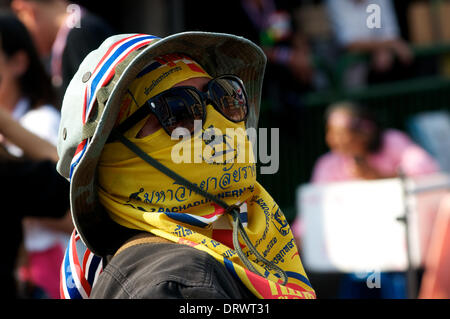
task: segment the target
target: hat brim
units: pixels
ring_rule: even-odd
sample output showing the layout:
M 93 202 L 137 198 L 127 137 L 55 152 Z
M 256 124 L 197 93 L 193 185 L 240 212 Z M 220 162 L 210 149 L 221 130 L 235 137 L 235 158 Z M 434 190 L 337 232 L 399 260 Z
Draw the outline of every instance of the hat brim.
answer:
M 200 64 L 212 77 L 224 74 L 234 74 L 241 78 L 246 88 L 249 102 L 249 114 L 246 127 L 257 127 L 263 78 L 266 62 L 266 58 L 262 50 L 252 42 L 242 37 L 227 34 L 200 32 L 184 32 L 160 39 L 143 48 L 139 54 L 127 65 L 112 89 L 103 111 L 99 118 L 98 124 L 83 157 L 78 164 L 71 177 L 71 206 L 73 222 L 82 240 L 91 251 L 99 255 L 104 255 L 109 252 L 110 239 L 115 235 L 110 233 L 113 228 L 107 214 L 99 209 L 96 186 L 96 173 L 98 161 L 105 143 L 109 136 L 118 115 L 121 100 L 129 85 L 143 68 L 154 58 L 165 54 L 176 53 L 183 53 L 188 55 Z

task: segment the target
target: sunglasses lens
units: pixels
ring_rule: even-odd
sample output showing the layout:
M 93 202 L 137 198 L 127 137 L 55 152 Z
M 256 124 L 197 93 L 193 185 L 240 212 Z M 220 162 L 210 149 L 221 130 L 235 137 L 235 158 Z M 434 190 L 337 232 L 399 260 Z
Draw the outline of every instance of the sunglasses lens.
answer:
M 223 76 L 210 81 L 208 85 L 208 93 L 204 93 L 193 87 L 176 87 L 162 93 L 147 101 L 145 105 L 140 108 L 133 114 L 116 128 L 120 132 L 125 132 L 135 125 L 146 116 L 151 113 L 155 114 L 161 124 L 170 136 L 176 128 L 185 128 L 192 134 L 194 131 L 194 125 L 196 120 L 201 121 L 205 120 L 205 107 L 207 99 L 211 100 L 217 110 L 230 121 L 239 122 L 246 120 L 248 112 L 248 103 L 244 86 L 240 79 L 233 76 Z
M 167 95 L 163 97 L 164 102 L 168 107 L 160 107 L 161 111 L 159 113 L 160 120 L 167 132 L 170 134 L 177 128 L 186 128 L 191 134 L 194 130 L 194 120 L 203 120 L 204 116 L 204 108 L 202 105 L 201 99 L 194 90 L 181 89 L 172 91 Z
M 216 104 L 216 106 L 223 115 L 228 119 L 234 122 L 239 122 L 246 119 L 248 110 L 248 104 L 244 88 L 241 82 L 237 79 L 225 77 L 216 79 L 211 82 L 210 90 L 213 100 Z

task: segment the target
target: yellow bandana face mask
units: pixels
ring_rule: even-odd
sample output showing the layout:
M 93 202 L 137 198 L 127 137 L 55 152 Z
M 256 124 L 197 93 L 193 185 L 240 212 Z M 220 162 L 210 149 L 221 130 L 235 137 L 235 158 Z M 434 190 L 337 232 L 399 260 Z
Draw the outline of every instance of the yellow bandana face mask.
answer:
M 147 163 L 119 142 L 105 145 L 98 168 L 99 187 L 98 192 L 100 201 L 109 213 L 112 219 L 123 226 L 148 232 L 176 243 L 189 245 L 208 253 L 219 261 L 239 280 L 259 298 L 316 298 L 304 270 L 289 225 L 276 203 L 256 180 L 256 170 L 251 144 L 245 134 L 245 122 L 233 123 L 225 118 L 209 104 L 206 108 L 206 119 L 201 128 L 190 137 L 182 140 L 173 140 L 162 128 L 145 138 L 135 138 L 143 123 L 126 133 L 129 140 L 162 164 L 209 193 L 223 200 L 229 205 L 238 205 L 241 209 L 239 215 L 248 237 L 259 253 L 285 271 L 288 280 L 285 286 L 273 271 L 260 264 L 243 242 L 240 243 L 243 251 L 256 269 L 265 276 L 260 276 L 248 270 L 235 251 L 232 239 L 232 219 L 224 208 L 179 184 Z M 175 84 L 198 75 L 186 69 L 184 76 L 176 70 L 169 74 L 178 73 L 176 79 L 168 75 L 155 86 L 153 94 L 141 94 L 149 85 L 181 63 L 177 62 L 170 66 L 163 66 L 147 74 L 146 83 L 129 87 L 130 91 L 141 106 L 149 98 L 171 87 Z M 132 114 L 134 110 L 121 113 Z M 185 161 L 178 163 L 181 156 Z M 236 135 L 232 139 L 229 132 Z

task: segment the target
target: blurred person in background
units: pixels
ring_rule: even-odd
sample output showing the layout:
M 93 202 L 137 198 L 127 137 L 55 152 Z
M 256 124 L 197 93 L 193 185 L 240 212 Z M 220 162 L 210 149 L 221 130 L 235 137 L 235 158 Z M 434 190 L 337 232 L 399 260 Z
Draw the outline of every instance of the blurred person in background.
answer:
M 366 53 L 370 55 L 370 65 L 360 63 L 353 65 L 345 75 L 345 84 L 349 87 L 358 87 L 367 83 L 377 83 L 389 80 L 404 79 L 411 75 L 411 65 L 414 59 L 413 53 L 409 45 L 401 36 L 393 1 L 389 0 L 380 0 L 376 2 L 365 0 L 326 0 L 328 13 L 336 39 L 343 52 Z M 377 5 L 380 10 L 372 9 L 371 5 Z
M 10 11 L 0 11 L 0 18 L 0 108 L 6 111 L 26 128 L 37 135 L 53 144 L 56 144 L 60 119 L 60 112 L 54 107 L 55 97 L 50 80 L 40 60 L 25 26 Z M 55 223 L 49 224 L 37 219 L 28 219 L 24 220 L 25 248 L 28 254 L 28 265 L 24 265 L 21 272 L 38 286 L 42 287 L 48 296 L 56 298 L 59 294 L 59 283 L 58 269 L 63 257 L 63 247 L 68 239 L 68 235 L 63 233 L 71 231 L 72 226 L 70 214 L 66 214 L 66 218 Z M 22 150 L 11 141 L 2 137 L 2 143 L 13 156 L 20 157 L 24 155 Z
M 38 50 L 40 56 L 47 61 L 53 84 L 62 98 L 66 88 L 85 56 L 94 49 L 98 47 L 106 38 L 113 34 L 111 27 L 103 20 L 82 7 L 66 0 L 11 0 L 10 5 L 13 10 L 28 29 Z
M 330 152 L 322 156 L 317 162 L 313 171 L 312 182 L 316 183 L 327 182 L 335 182 L 353 180 L 368 180 L 397 177 L 401 169 L 406 176 L 414 176 L 434 173 L 439 170 L 437 163 L 427 152 L 416 144 L 405 134 L 399 130 L 389 129 L 383 129 L 370 111 L 365 108 L 349 102 L 332 104 L 326 113 L 326 142 L 330 149 Z
M 0 134 L 21 148 L 28 159 L 18 159 L 12 155 L 0 144 L 0 173 L 1 179 L 0 190 L 2 205 L 2 222 L 9 230 L 0 232 L 0 240 L 3 249 L 2 260 L 0 264 L 0 274 L 3 284 L 0 294 L 1 299 L 28 298 L 42 293 L 41 289 L 28 279 L 16 280 L 15 270 L 18 257 L 20 244 L 22 240 L 22 219 L 28 216 L 52 218 L 62 218 L 69 208 L 69 183 L 58 175 L 55 168 L 55 163 L 58 159 L 56 147 L 25 129 L 5 110 L 0 107 Z
M 371 180 L 398 177 L 400 173 L 409 176 L 416 176 L 430 174 L 437 172 L 439 168 L 436 162 L 427 152 L 412 141 L 407 135 L 400 131 L 392 129 L 383 129 L 368 109 L 349 102 L 332 104 L 326 112 L 326 142 L 331 151 L 319 158 L 314 168 L 312 176 L 312 183 L 321 183 L 340 182 L 356 180 Z M 344 276 L 340 286 L 340 298 L 407 298 L 406 283 L 406 277 L 404 273 L 394 272 L 381 273 L 381 289 L 369 289 L 366 284 L 367 277 L 360 274 L 348 274 Z

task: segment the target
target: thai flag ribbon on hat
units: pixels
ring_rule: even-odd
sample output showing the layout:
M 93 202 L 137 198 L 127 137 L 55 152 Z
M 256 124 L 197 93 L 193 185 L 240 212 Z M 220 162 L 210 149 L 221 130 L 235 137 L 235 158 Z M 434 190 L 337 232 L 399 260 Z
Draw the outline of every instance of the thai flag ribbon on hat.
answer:
M 120 40 L 113 44 L 102 57 L 92 73 L 87 83 L 84 91 L 83 108 L 83 125 L 87 121 L 95 103 L 97 93 L 103 86 L 107 85 L 114 75 L 116 66 L 121 62 L 132 52 L 146 45 L 159 38 L 154 36 L 142 34 L 136 34 Z M 71 162 L 70 171 L 70 178 L 71 178 L 74 170 L 84 155 L 90 140 L 84 139 L 78 146 Z
M 90 79 L 87 83 L 85 94 L 84 104 L 83 123 L 88 119 L 96 99 L 96 95 L 99 89 L 107 84 L 114 75 L 116 66 L 121 62 L 132 52 L 146 45 L 159 38 L 154 36 L 142 34 L 138 34 L 122 39 L 111 46 L 99 62 L 92 73 Z

